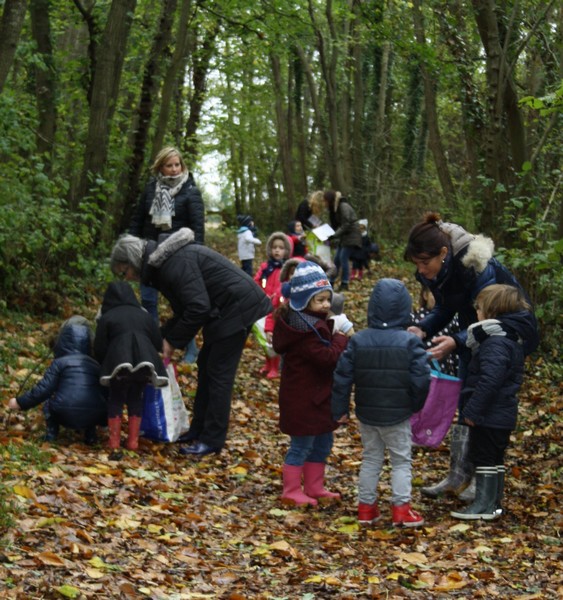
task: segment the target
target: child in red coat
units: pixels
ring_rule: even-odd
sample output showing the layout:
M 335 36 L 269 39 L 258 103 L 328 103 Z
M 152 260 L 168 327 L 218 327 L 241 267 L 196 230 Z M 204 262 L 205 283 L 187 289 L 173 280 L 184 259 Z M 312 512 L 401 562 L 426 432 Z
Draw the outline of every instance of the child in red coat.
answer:
M 266 243 L 266 252 L 269 259 L 261 264 L 254 278 L 270 299 L 274 310 L 281 304 L 281 283 L 280 276 L 283 264 L 290 257 L 291 247 L 289 239 L 283 232 L 278 231 L 271 234 Z M 266 338 L 266 351 L 265 364 L 260 372 L 270 379 L 279 377 L 280 356 L 275 353 L 271 348 L 273 327 L 274 329 L 273 312 L 265 317 L 264 328 L 264 334 Z
M 347 345 L 347 336 L 339 332 L 333 333 L 334 324 L 327 320 L 331 304 L 333 291 L 325 273 L 319 265 L 309 261 L 299 262 L 291 280 L 284 285 L 284 297 L 289 298 L 289 303 L 281 306 L 276 315 L 273 337 L 273 349 L 284 357 L 279 391 L 280 429 L 291 437 L 290 447 L 286 455 L 283 467 L 283 489 L 282 500 L 298 505 L 317 505 L 317 497 L 339 498 L 339 494 L 327 491 L 324 487 L 325 463 L 332 449 L 333 433 L 336 425 L 331 416 L 332 373 L 340 355 Z

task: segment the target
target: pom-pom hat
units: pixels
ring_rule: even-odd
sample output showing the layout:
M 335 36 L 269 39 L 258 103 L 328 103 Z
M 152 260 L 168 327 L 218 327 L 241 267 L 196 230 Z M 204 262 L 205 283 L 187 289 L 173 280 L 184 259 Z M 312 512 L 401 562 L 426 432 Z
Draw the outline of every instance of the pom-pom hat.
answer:
M 240 214 L 236 216 L 240 227 L 250 227 L 251 223 L 252 223 L 253 219 L 251 215 L 246 215 Z
M 305 309 L 312 297 L 319 293 L 327 290 L 330 291 L 332 299 L 333 290 L 325 272 L 318 264 L 310 261 L 299 262 L 296 268 L 293 276 L 289 282 L 289 304 L 291 308 L 297 311 L 301 311 Z

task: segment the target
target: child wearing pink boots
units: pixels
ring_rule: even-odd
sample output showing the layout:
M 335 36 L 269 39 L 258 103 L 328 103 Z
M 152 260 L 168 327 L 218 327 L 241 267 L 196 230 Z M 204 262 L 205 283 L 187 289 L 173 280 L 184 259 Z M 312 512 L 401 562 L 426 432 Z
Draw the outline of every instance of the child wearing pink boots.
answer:
M 266 253 L 269 259 L 262 263 L 253 279 L 259 284 L 271 301 L 274 310 L 279 306 L 282 298 L 280 276 L 283 264 L 291 255 L 291 244 L 287 235 L 279 231 L 271 234 L 266 243 Z M 264 334 L 266 338 L 266 352 L 265 363 L 260 372 L 261 374 L 265 374 L 268 379 L 274 379 L 279 377 L 280 356 L 271 350 L 272 337 L 274 325 L 273 312 L 265 316 L 264 329 Z
M 283 361 L 279 393 L 280 427 L 282 432 L 290 435 L 290 446 L 283 465 L 283 486 L 282 501 L 296 505 L 316 505 L 319 498 L 340 498 L 339 494 L 325 490 L 324 483 L 326 460 L 332 450 L 333 432 L 338 425 L 331 418 L 330 403 L 333 371 L 340 355 L 346 346 L 348 337 L 340 331 L 352 329 L 343 323 L 336 324 L 328 320 L 333 291 L 325 273 L 318 264 L 308 261 L 298 263 L 290 281 L 283 285 L 283 296 L 289 300 L 281 306 L 276 315 L 273 337 L 273 349 L 283 356 Z
M 394 526 L 417 527 L 424 523 L 422 516 L 411 508 L 411 456 L 412 440 L 410 416 L 423 407 L 429 389 L 430 371 L 425 347 L 419 338 L 405 330 L 410 321 L 412 300 L 404 284 L 396 279 L 381 279 L 373 289 L 368 305 L 368 327 L 354 335 L 339 360 L 335 371 L 332 398 L 332 411 L 335 421 L 341 424 L 348 421 L 351 387 L 355 384 L 355 410 L 362 439 L 363 453 L 359 477 L 359 490 L 358 519 L 360 523 L 372 523 L 380 519 L 377 490 L 387 448 L 391 461 L 392 521 Z
M 115 281 L 110 283 L 104 295 L 94 341 L 94 353 L 101 366 L 100 384 L 109 386 L 108 417 L 110 460 L 118 460 L 123 457 L 120 448 L 121 427 L 123 407 L 127 404 L 128 420 L 127 449 L 137 451 L 144 403 L 144 390 L 147 383 L 151 383 L 156 387 L 163 387 L 169 383 L 165 368 L 159 354 L 162 349 L 163 342 L 159 328 L 147 311 L 142 308 L 130 284 L 124 281 Z

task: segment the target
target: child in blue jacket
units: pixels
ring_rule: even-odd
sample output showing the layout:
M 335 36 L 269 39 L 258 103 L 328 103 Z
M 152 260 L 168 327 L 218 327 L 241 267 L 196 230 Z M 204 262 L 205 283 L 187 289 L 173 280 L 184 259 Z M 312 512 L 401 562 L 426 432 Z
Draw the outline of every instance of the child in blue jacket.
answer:
M 430 371 L 426 351 L 421 339 L 406 330 L 410 320 L 412 300 L 404 284 L 396 279 L 381 279 L 373 289 L 368 305 L 368 327 L 352 336 L 344 353 L 340 356 L 334 375 L 332 398 L 332 415 L 338 423 L 347 423 L 351 389 L 355 384 L 355 408 L 363 445 L 363 454 L 359 477 L 358 521 L 362 523 L 372 523 L 380 518 L 377 489 L 384 461 L 385 449 L 389 451 L 391 464 L 392 514 L 393 525 L 416 527 L 424 523 L 423 517 L 411 508 L 411 456 L 412 440 L 410 416 L 424 406 L 430 383 Z
M 461 393 L 461 418 L 469 428 L 469 458 L 475 466 L 476 490 L 474 502 L 464 510 L 450 512 L 453 517 L 464 520 L 492 520 L 501 516 L 505 474 L 504 455 L 517 421 L 518 403 L 517 393 L 523 381 L 524 361 L 528 347 L 537 345 L 537 330 L 529 305 L 520 289 L 506 284 L 494 284 L 483 289 L 474 301 L 479 321 L 469 326 L 466 345 L 472 350 L 467 377 Z
M 37 385 L 23 395 L 9 400 L 8 407 L 13 410 L 27 410 L 42 403 L 47 427 L 44 441 L 56 441 L 60 426 L 84 431 L 84 439 L 88 445 L 96 442 L 96 426 L 105 424 L 107 417 L 107 407 L 106 398 L 99 383 L 100 365 L 92 356 L 92 333 L 87 320 L 76 315 L 63 324 L 55 340 L 53 349 L 54 359 Z

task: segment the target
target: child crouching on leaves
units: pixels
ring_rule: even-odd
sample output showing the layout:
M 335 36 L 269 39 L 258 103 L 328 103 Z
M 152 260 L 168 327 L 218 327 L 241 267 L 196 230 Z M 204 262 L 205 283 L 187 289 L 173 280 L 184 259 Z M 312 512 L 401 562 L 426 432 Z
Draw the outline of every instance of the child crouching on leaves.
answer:
M 51 442 L 56 441 L 60 426 L 75 429 L 84 430 L 84 442 L 89 445 L 96 443 L 96 426 L 105 424 L 107 417 L 107 403 L 99 382 L 100 366 L 92 356 L 92 332 L 88 321 L 83 317 L 77 315 L 65 321 L 53 343 L 53 352 L 54 358 L 41 379 L 32 389 L 17 398 L 11 398 L 7 406 L 12 410 L 27 410 L 43 403 L 43 410 L 46 422 L 46 433 L 43 440 Z
M 518 402 L 517 393 L 523 381 L 525 357 L 529 350 L 537 345 L 537 331 L 530 307 L 519 288 L 507 285 L 495 284 L 483 289 L 476 298 L 475 305 L 479 322 L 469 325 L 466 345 L 472 350 L 466 381 L 461 393 L 460 406 L 461 418 L 470 427 L 469 440 L 469 457 L 475 466 L 476 492 L 474 502 L 463 510 L 450 512 L 453 517 L 464 520 L 492 520 L 501 516 L 505 474 L 504 455 L 517 420 Z
M 339 498 L 339 494 L 330 492 L 324 488 L 325 462 L 331 451 L 333 442 L 333 432 L 337 425 L 331 419 L 330 404 L 333 371 L 339 356 L 344 349 L 348 338 L 341 332 L 333 332 L 333 326 L 327 319 L 333 292 L 323 268 L 312 262 L 306 261 L 298 264 L 290 281 L 284 284 L 283 294 L 290 302 L 282 304 L 276 315 L 273 337 L 273 349 L 283 356 L 283 361 L 279 393 L 280 429 L 291 437 L 290 446 L 283 467 L 283 487 L 282 500 L 298 505 L 316 505 L 318 497 Z
M 412 300 L 404 284 L 396 279 L 381 279 L 373 289 L 368 305 L 368 328 L 356 333 L 350 340 L 336 367 L 332 395 L 332 411 L 335 421 L 341 424 L 348 422 L 351 387 L 355 384 L 355 408 L 362 440 L 363 454 L 359 477 L 358 519 L 360 523 L 372 523 L 380 518 L 377 490 L 387 447 L 391 461 L 392 519 L 394 526 L 418 527 L 424 523 L 423 517 L 410 507 L 412 486 L 411 459 L 412 437 L 409 417 L 424 406 L 430 383 L 430 371 L 426 350 L 421 340 L 405 330 L 410 322 Z
M 108 417 L 110 460 L 118 460 L 123 456 L 119 450 L 123 407 L 127 404 L 128 418 L 128 430 L 127 449 L 137 450 L 144 403 L 144 388 L 150 382 L 156 387 L 163 387 L 169 383 L 166 371 L 159 354 L 163 343 L 160 331 L 154 320 L 146 310 L 142 308 L 130 284 L 124 281 L 116 281 L 110 283 L 104 295 L 94 341 L 94 352 L 101 364 L 101 384 L 109 387 L 109 412 Z

